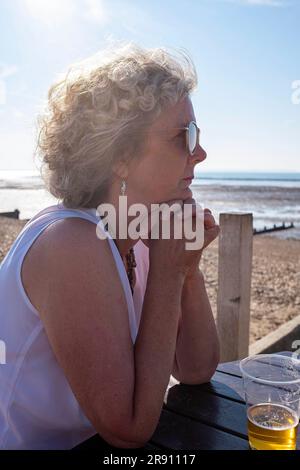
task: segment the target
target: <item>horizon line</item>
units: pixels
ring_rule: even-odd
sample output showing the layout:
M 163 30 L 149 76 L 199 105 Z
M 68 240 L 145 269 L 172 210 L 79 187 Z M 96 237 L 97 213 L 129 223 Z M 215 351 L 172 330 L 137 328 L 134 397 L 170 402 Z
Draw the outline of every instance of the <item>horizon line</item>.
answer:
M 197 174 L 212 173 L 274 173 L 278 173 L 278 174 L 282 173 L 289 174 L 293 173 L 300 174 L 300 169 L 291 169 L 287 170 L 269 169 L 232 169 L 195 169 L 195 177 Z M 0 168 L 0 172 L 20 172 L 24 171 L 34 173 L 40 176 L 40 174 L 38 170 L 28 168 L 14 169 L 4 168 Z

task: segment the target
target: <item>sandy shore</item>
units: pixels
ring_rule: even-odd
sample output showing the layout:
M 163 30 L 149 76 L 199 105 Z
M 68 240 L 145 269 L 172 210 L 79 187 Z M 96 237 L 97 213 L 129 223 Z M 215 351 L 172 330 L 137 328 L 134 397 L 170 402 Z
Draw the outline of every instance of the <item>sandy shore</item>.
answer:
M 299 267 L 300 249 L 300 240 L 283 240 L 269 236 L 258 235 L 254 237 L 253 246 L 253 261 L 251 307 L 250 344 L 273 331 L 279 326 L 300 313 L 300 271 Z M 218 256 L 218 242 L 217 240 L 205 250 L 201 263 L 201 268 L 205 275 L 207 289 L 214 315 L 216 314 Z M 0 217 L 0 263 L 16 237 L 27 221 Z
M 286 240 L 264 235 L 256 235 L 253 239 L 252 279 L 251 288 L 251 311 L 250 334 L 250 344 L 263 337 L 276 329 L 285 322 L 300 314 L 300 240 Z M 218 242 L 214 241 L 204 252 L 202 260 L 202 269 L 205 274 L 206 284 L 214 315 L 216 315 L 217 283 L 218 257 Z

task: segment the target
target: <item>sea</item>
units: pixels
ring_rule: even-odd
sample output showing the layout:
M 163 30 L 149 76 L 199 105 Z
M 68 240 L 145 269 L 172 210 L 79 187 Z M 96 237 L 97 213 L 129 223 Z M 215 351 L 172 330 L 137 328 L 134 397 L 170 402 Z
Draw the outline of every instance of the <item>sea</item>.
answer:
M 274 172 L 229 172 L 224 171 L 202 172 L 197 170 L 191 188 L 195 199 L 203 208 L 207 207 L 211 210 L 218 223 L 220 214 L 228 212 L 253 213 L 253 228 L 259 230 L 277 225 L 294 223 L 294 228 L 278 231 L 270 232 L 271 236 L 287 239 L 300 239 L 300 173 Z M 59 202 L 52 195 L 47 192 L 38 173 L 30 170 L 0 170 L 0 212 L 19 210 L 21 219 L 28 219 L 44 208 Z

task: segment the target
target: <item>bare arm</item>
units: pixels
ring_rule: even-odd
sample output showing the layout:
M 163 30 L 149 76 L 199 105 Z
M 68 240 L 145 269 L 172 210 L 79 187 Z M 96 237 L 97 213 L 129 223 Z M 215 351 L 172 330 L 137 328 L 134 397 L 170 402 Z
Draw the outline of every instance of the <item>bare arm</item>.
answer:
M 166 276 L 166 271 L 150 264 L 141 322 L 136 342 L 132 343 L 129 326 L 127 305 L 123 290 L 108 242 L 96 238 L 94 225 L 80 219 L 55 222 L 36 242 L 30 254 L 31 263 L 34 267 L 34 282 L 36 297 L 30 299 L 40 313 L 52 349 L 82 409 L 98 433 L 110 444 L 116 447 L 127 448 L 142 447 L 149 440 L 157 425 L 163 404 L 164 395 L 169 381 L 174 360 L 180 310 L 180 302 L 184 278 L 182 274 Z
M 196 270 L 192 275 L 186 277 L 182 293 L 182 299 L 181 303 L 182 313 L 180 321 L 176 351 L 176 361 L 177 371 L 175 367 L 172 375 L 181 382 L 189 384 L 194 384 L 208 382 L 214 373 L 219 361 L 219 343 L 218 336 L 209 300 L 206 292 L 204 275 L 200 270 Z
M 200 257 L 195 256 L 193 265 L 190 267 L 185 280 L 182 294 L 181 305 L 182 313 L 180 317 L 175 359 L 172 374 L 177 380 L 189 384 L 195 384 L 209 381 L 214 373 L 220 359 L 220 353 L 219 340 L 209 300 L 206 292 L 204 275 L 199 268 L 199 263 L 201 259 L 203 251 L 219 234 L 220 228 L 216 223 L 210 209 L 204 208 L 204 243 L 203 247 L 200 251 Z M 194 205 L 195 201 L 192 197 L 189 201 Z
M 161 413 L 165 392 L 167 388 L 174 363 L 179 317 L 181 310 L 180 303 L 184 276 L 179 274 L 167 276 L 165 272 L 160 278 L 161 269 L 150 265 L 150 269 L 144 301 L 142 318 L 134 350 L 135 360 L 135 378 L 133 426 L 137 435 L 151 436 L 155 430 Z

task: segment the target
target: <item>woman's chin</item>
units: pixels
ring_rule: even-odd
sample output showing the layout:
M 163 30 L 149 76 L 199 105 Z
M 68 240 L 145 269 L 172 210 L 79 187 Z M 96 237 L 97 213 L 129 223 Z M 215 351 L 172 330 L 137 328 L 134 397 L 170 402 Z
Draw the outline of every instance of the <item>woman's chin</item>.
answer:
M 187 194 L 186 198 L 187 197 L 192 197 L 193 195 L 192 191 L 188 185 L 187 187 L 183 189 L 183 193 Z
M 168 198 L 160 202 L 162 202 L 174 200 L 185 200 L 185 199 L 193 197 L 193 194 L 189 186 L 185 186 L 187 187 L 180 188 L 179 191 L 177 189 L 172 196 L 170 194 Z

